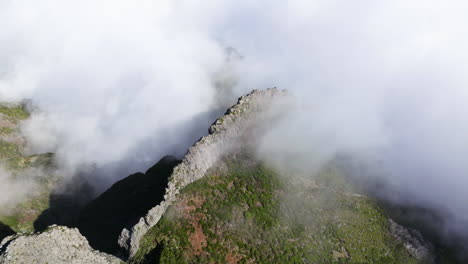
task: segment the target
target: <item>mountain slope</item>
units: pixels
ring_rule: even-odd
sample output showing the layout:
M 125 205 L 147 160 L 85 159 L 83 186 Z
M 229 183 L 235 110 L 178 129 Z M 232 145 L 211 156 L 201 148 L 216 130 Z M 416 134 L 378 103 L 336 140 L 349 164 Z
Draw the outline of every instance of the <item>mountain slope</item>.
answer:
M 204 176 L 207 170 L 214 166 L 222 156 L 236 150 L 241 146 L 241 142 L 245 143 L 255 139 L 255 135 L 262 133 L 258 130 L 264 122 L 271 122 L 278 114 L 271 108 L 276 104 L 286 101 L 287 97 L 287 92 L 273 88 L 264 90 L 255 90 L 245 96 L 240 97 L 237 103 L 226 112 L 224 116 L 218 119 L 209 129 L 209 134 L 198 141 L 190 148 L 180 164 L 174 168 L 166 189 L 164 199 L 160 204 L 154 207 L 131 228 L 123 230 L 119 239 L 119 245 L 128 251 L 129 255 L 133 256 L 139 248 L 140 241 L 146 232 L 152 227 L 156 225 L 166 210 L 176 199 L 182 188 Z
M 374 200 L 361 194 L 335 164 L 330 164 L 317 173 L 301 177 L 284 172 L 280 174 L 257 159 L 252 144 L 263 131 L 265 123 L 274 122 L 282 113 L 272 111 L 272 106 L 287 99 L 287 93 L 273 88 L 262 91 L 255 91 L 243 97 L 209 128 L 209 134 L 202 138 L 191 147 L 181 161 L 167 156 L 145 173 L 136 173 L 118 182 L 84 208 L 73 222 L 86 237 L 92 247 L 124 258 L 128 256 L 129 263 L 419 263 L 430 257 L 431 247 L 420 235 L 397 224 L 387 217 Z M 53 237 L 49 237 L 51 229 L 46 229 L 43 237 L 39 234 L 11 236 L 5 239 L 0 249 L 0 257 L 16 256 L 19 262 L 32 256 L 40 260 L 47 259 L 48 252 L 64 250 L 63 255 L 80 254 L 75 263 L 88 259 L 89 245 L 76 250 L 63 246 L 55 241 L 70 241 L 69 245 L 89 243 L 74 230 L 62 227 L 53 227 Z M 32 245 L 52 243 L 48 250 L 39 252 L 29 251 L 24 244 L 11 243 L 25 239 Z M 9 235 L 16 230 L 0 225 L 0 230 Z M 118 244 L 127 252 L 118 252 Z M 62 235 L 54 230 L 64 230 Z M 65 263 L 59 258 L 55 263 Z
M 49 196 L 57 179 L 54 172 L 53 158 L 53 154 L 49 153 L 25 156 L 21 151 L 25 144 L 25 139 L 21 136 L 20 129 L 21 123 L 29 117 L 29 114 L 22 105 L 0 105 L 0 165 L 5 171 L 2 175 L 2 182 L 11 182 L 22 183 L 20 190 L 26 192 L 20 198 L 21 202 L 18 204 L 5 203 L 0 210 L 0 223 L 6 226 L 1 230 L 10 230 L 16 232 L 30 232 L 34 231 L 34 222 L 44 210 L 48 208 L 49 204 Z M 0 231 L 0 239 L 11 232 L 5 232 Z
M 343 175 L 332 169 L 325 169 L 317 176 L 315 181 L 292 183 L 284 177 L 267 168 L 264 164 L 254 161 L 250 155 L 231 155 L 209 172 L 206 177 L 184 188 L 176 202 L 171 205 L 158 224 L 143 237 L 140 250 L 130 262 L 135 263 L 381 263 L 418 263 L 418 259 L 405 249 L 404 244 L 397 240 L 392 234 L 389 221 L 376 204 L 367 197 L 349 192 L 351 188 L 344 183 Z

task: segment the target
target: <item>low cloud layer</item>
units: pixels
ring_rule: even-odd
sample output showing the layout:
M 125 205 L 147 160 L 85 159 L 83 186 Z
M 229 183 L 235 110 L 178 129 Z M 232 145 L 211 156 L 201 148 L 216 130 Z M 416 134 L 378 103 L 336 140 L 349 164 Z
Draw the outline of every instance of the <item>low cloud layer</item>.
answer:
M 0 1 L 0 97 L 4 102 L 30 99 L 37 108 L 24 130 L 32 143 L 30 151 L 55 151 L 64 164 L 71 168 L 96 162 L 98 168 L 146 160 L 145 167 L 167 153 L 181 153 L 197 138 L 202 135 L 213 118 L 240 95 L 252 89 L 276 86 L 290 90 L 298 99 L 291 116 L 267 135 L 261 144 L 260 152 L 264 158 L 278 160 L 297 170 L 310 171 L 340 153 L 383 161 L 381 170 L 386 180 L 421 203 L 436 204 L 448 209 L 460 221 L 468 218 L 466 207 L 468 180 L 466 173 L 468 110 L 465 102 L 468 95 L 466 72 L 468 65 L 468 20 L 464 13 L 468 4 L 461 1 L 320 1 L 213 1 L 118 1 L 10 1 Z
M 20 201 L 22 201 L 26 198 L 36 194 L 35 191 L 38 185 L 37 178 L 43 174 L 42 170 L 38 169 L 30 169 L 21 173 L 22 174 L 12 175 L 7 168 L 6 170 L 2 165 L 0 168 L 0 213 L 8 213 L 15 208 L 16 204 Z

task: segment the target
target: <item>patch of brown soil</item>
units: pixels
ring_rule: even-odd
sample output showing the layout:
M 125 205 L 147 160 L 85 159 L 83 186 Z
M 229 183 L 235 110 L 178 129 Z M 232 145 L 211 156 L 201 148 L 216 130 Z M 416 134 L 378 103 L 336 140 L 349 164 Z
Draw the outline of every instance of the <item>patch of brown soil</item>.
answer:
M 202 219 L 206 219 L 206 215 L 204 213 L 196 212 L 196 210 L 202 207 L 205 201 L 204 197 L 198 196 L 191 196 L 181 200 L 182 201 L 178 204 L 179 210 L 181 209 L 184 219 L 188 221 L 189 225 L 193 228 L 193 232 L 192 230 L 187 231 L 187 235 L 189 236 L 189 241 L 191 246 L 191 250 L 186 254 L 189 256 L 196 256 L 206 254 L 208 254 L 202 250 L 207 246 L 207 236 L 203 232 L 200 222 Z
M 227 264 L 236 264 L 243 258 L 239 255 L 235 254 L 230 251 L 227 255 L 226 254 L 225 260 Z
M 18 219 L 19 223 L 23 224 L 30 223 L 31 223 L 36 220 L 38 216 L 38 212 L 34 210 L 29 210 L 29 211 L 25 213 L 22 217 Z
M 190 234 L 189 235 L 189 241 L 191 245 L 192 249 L 192 254 L 195 255 L 201 255 L 205 252 L 203 250 L 207 245 L 207 238 L 198 222 L 196 223 L 191 223 L 194 228 L 194 232 Z

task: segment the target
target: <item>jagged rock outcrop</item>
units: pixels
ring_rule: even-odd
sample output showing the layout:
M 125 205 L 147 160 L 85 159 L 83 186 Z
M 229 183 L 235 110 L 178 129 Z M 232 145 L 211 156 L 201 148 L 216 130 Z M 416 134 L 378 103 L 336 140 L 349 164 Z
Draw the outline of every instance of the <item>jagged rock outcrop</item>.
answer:
M 121 234 L 119 240 L 119 245 L 127 250 L 131 258 L 138 250 L 140 240 L 150 228 L 157 224 L 166 210 L 175 200 L 181 189 L 187 185 L 203 177 L 208 169 L 209 169 L 224 155 L 235 149 L 240 145 L 239 142 L 248 130 L 256 125 L 267 112 L 275 102 L 279 102 L 280 98 L 284 99 L 286 95 L 286 91 L 271 88 L 266 90 L 255 90 L 249 94 L 240 98 L 237 104 L 230 108 L 223 117 L 218 119 L 209 129 L 209 135 L 202 138 L 191 147 L 181 163 L 175 167 L 173 172 L 170 178 L 164 199 L 160 204 L 149 211 L 146 216 L 141 218 L 137 224 L 130 230 L 124 229 Z
M 419 231 L 413 229 L 407 228 L 397 223 L 391 219 L 389 219 L 390 227 L 391 234 L 401 243 L 405 246 L 409 253 L 419 260 L 427 260 L 431 259 L 433 251 L 433 247 L 431 243 L 425 240 L 422 235 Z
M 123 263 L 121 260 L 113 256 L 94 250 L 90 247 L 86 238 L 81 235 L 77 229 L 71 229 L 66 227 L 56 226 L 51 226 L 48 230 L 40 234 L 20 235 L 16 235 L 5 238 L 0 245 L 0 263 L 5 264 L 25 263 L 29 264 L 38 263 L 59 264 L 63 263 L 86 264 L 104 264 Z

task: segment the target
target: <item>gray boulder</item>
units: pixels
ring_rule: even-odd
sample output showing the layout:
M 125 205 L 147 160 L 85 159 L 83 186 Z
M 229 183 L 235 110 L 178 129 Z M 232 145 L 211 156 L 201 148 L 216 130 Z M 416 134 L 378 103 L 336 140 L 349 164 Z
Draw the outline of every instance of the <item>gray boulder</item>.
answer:
M 27 264 L 43 263 L 54 264 L 68 263 L 79 264 L 83 263 L 90 264 L 112 264 L 123 263 L 121 260 L 115 257 L 98 251 L 91 248 L 86 238 L 81 235 L 77 229 L 58 226 L 51 226 L 48 230 L 42 233 L 16 235 L 5 238 L 0 245 L 0 264 L 18 264 L 22 263 Z

